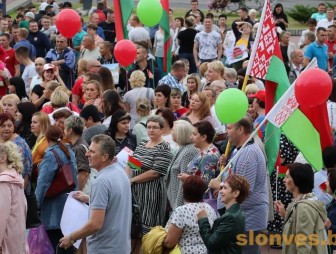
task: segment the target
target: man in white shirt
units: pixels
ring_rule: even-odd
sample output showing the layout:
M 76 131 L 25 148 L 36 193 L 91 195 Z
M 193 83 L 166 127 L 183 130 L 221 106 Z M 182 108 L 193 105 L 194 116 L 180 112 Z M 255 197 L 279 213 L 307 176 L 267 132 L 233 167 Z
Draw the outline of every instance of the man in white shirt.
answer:
M 334 13 L 332 8 L 328 8 L 327 10 L 326 17 L 325 19 L 322 19 L 317 22 L 317 28 L 322 27 L 323 27 L 327 29 L 331 25 L 333 25 Z
M 42 82 L 42 75 L 44 66 L 46 63 L 45 59 L 40 57 L 36 59 L 34 63 L 35 65 L 35 70 L 37 74 L 32 78 L 30 86 L 30 91 L 32 91 L 35 85 L 41 84 Z
M 150 38 L 149 33 L 141 24 L 139 19 L 137 15 L 133 14 L 130 19 L 130 23 L 131 27 L 134 27 L 129 31 L 128 36 L 130 41 L 131 40 L 133 42 L 146 41 L 150 49 L 152 46 Z
M 290 70 L 288 74 L 289 80 L 291 84 L 295 81 L 300 74 L 303 69 L 303 53 L 301 50 L 297 49 L 293 51 L 292 51 L 290 55 Z
M 15 52 L 16 58 L 19 63 L 23 65 L 24 65 L 24 70 L 22 74 L 22 79 L 24 80 L 25 84 L 25 88 L 27 95 L 30 94 L 30 85 L 33 77 L 37 74 L 35 70 L 35 66 L 34 62 L 30 60 L 29 56 L 29 52 L 28 48 L 24 47 L 20 47 L 15 50 Z
M 97 60 L 100 56 L 100 48 L 95 45 L 95 41 L 92 35 L 87 34 L 83 39 L 82 44 L 84 48 L 81 52 L 80 55 L 80 59 L 85 58 L 83 59 L 92 60 Z

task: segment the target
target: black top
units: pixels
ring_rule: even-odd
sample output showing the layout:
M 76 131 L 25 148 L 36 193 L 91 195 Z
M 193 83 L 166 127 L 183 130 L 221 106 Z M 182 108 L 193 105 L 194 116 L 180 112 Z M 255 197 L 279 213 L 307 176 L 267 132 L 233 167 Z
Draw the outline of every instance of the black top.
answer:
M 198 31 L 192 28 L 188 28 L 184 30 L 179 32 L 177 37 L 179 41 L 180 49 L 179 48 L 179 53 L 193 53 L 194 39 Z
M 32 93 L 34 93 L 39 96 L 39 99 L 43 94 L 43 92 L 45 88 L 44 89 L 41 85 L 37 84 L 39 85 L 35 85 L 32 91 Z M 45 99 L 41 105 L 36 109 L 41 110 L 43 105 L 50 100 L 46 99 Z
M 110 24 L 104 21 L 104 22 L 99 23 L 98 26 L 102 28 L 104 33 L 105 39 L 106 41 L 110 41 L 112 43 L 116 42 L 115 41 L 116 36 L 115 23 L 110 23 Z

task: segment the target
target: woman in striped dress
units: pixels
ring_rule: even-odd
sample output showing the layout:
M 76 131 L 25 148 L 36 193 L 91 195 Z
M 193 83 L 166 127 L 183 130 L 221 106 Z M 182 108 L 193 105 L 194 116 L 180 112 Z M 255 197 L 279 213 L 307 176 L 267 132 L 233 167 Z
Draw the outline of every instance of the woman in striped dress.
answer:
M 142 212 L 142 216 L 143 234 L 148 233 L 152 227 L 163 224 L 165 212 L 166 200 L 164 190 L 164 176 L 165 176 L 169 165 L 172 159 L 172 155 L 169 144 L 163 140 L 162 136 L 164 125 L 163 117 L 155 115 L 156 116 L 150 116 L 147 121 L 147 128 L 149 141 L 144 141 L 138 146 L 134 152 L 134 157 L 141 161 L 141 170 L 132 170 L 132 176 L 131 180 L 132 186 L 132 194 L 134 197 Z

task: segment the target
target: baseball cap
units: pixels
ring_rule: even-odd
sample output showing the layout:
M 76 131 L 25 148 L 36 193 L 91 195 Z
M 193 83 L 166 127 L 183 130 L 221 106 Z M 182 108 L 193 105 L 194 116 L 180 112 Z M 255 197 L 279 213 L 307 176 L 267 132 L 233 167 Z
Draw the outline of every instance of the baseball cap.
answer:
M 35 14 L 32 12 L 28 12 L 24 15 L 26 16 L 32 18 L 30 19 L 35 19 Z
M 249 95 L 250 98 L 256 98 L 260 100 L 261 101 L 265 102 L 265 97 L 266 95 L 265 90 L 260 90 L 258 91 L 254 94 Z
M 46 71 L 52 69 L 53 70 L 55 66 L 52 64 L 45 64 L 43 70 L 44 71 Z

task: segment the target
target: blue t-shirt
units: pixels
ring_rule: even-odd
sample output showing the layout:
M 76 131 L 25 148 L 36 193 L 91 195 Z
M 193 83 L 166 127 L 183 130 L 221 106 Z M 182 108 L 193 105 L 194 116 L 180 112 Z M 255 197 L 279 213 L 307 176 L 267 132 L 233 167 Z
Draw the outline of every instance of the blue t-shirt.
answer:
M 328 48 L 326 44 L 321 44 L 323 45 L 318 44 L 315 40 L 315 42 L 311 43 L 307 48 L 304 55 L 305 58 L 309 58 L 311 60 L 315 57 L 316 57 L 318 66 L 321 69 L 327 71 L 328 67 Z

